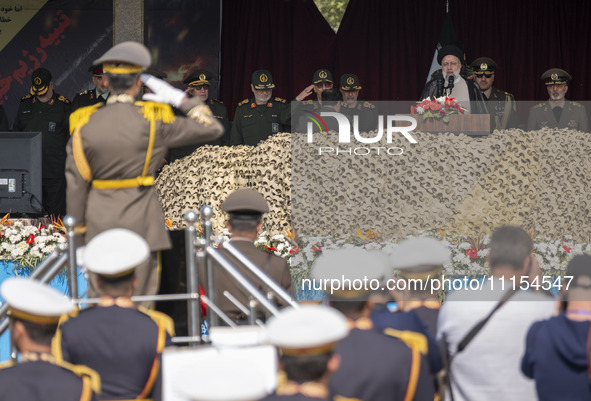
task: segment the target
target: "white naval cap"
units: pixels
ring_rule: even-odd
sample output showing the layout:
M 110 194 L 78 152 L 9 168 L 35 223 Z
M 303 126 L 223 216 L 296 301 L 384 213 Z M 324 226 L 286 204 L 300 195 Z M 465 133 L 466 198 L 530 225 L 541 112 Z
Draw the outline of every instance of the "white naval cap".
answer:
M 315 304 L 311 305 L 302 305 L 298 308 L 285 308 L 277 315 L 271 318 L 267 324 L 267 337 L 270 343 L 281 349 L 284 355 L 307 355 L 327 353 L 335 346 L 337 341 L 345 337 L 349 331 L 346 318 L 338 311 L 327 306 Z
M 0 292 L 4 301 L 8 304 L 9 312 L 13 317 L 39 324 L 54 324 L 58 323 L 60 316 L 70 312 L 75 308 L 68 298 L 56 290 L 34 279 L 17 277 L 6 279 L 0 288 Z
M 252 401 L 261 399 L 271 392 L 272 388 L 268 386 L 270 368 L 262 364 L 261 361 L 267 362 L 268 358 L 253 359 L 244 357 L 240 352 L 222 352 L 218 349 L 211 349 L 197 350 L 192 356 L 191 361 L 181 366 L 176 366 L 174 370 L 179 372 L 172 383 L 175 393 L 194 401 Z
M 103 276 L 116 277 L 123 276 L 129 274 L 138 266 L 149 258 L 150 254 L 150 250 L 148 244 L 144 238 L 136 233 L 130 230 L 122 228 L 115 228 L 104 231 L 90 240 L 85 248 L 83 257 L 84 265 L 89 271 Z
M 388 258 L 380 251 L 370 251 L 359 248 L 327 250 L 321 256 L 317 258 L 312 268 L 312 278 L 320 283 L 333 282 L 330 288 L 326 288 L 329 297 L 351 299 L 367 297 L 371 292 L 381 288 L 381 282 L 392 275 L 392 269 Z
M 439 241 L 430 237 L 414 237 L 403 241 L 399 245 L 394 251 L 391 256 L 392 263 L 394 268 L 402 272 L 415 273 L 419 273 L 433 270 L 440 267 L 445 264 L 450 262 L 451 253 L 447 247 Z

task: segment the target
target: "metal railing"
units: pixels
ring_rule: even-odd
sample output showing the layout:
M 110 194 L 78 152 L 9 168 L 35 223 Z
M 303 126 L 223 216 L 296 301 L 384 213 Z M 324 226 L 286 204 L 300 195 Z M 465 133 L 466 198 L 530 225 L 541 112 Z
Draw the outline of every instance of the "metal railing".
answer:
M 174 337 L 173 343 L 189 343 L 195 346 L 206 341 L 201 334 L 202 319 L 199 302 L 203 302 L 211 312 L 208 317 L 208 327 L 218 326 L 221 320 L 230 327 L 238 326 L 216 305 L 215 292 L 215 276 L 217 268 L 223 268 L 249 296 L 249 305 L 243 305 L 236 297 L 226 292 L 225 296 L 248 317 L 249 324 L 257 324 L 257 311 L 260 306 L 274 316 L 279 312 L 278 307 L 270 301 L 276 296 L 292 307 L 300 307 L 286 291 L 243 254 L 230 242 L 223 243 L 223 248 L 238 261 L 240 266 L 236 266 L 224 254 L 221 250 L 212 245 L 212 229 L 211 218 L 213 214 L 211 207 L 204 205 L 199 214 L 193 211 L 186 212 L 184 216 L 187 223 L 185 231 L 187 293 L 152 295 L 138 295 L 130 297 L 133 302 L 154 301 L 172 301 L 187 300 L 187 320 L 188 336 Z M 78 290 L 78 270 L 76 256 L 76 234 L 74 229 L 76 222 L 72 216 L 66 216 L 64 220 L 67 242 L 59 246 L 35 268 L 30 277 L 47 284 L 65 268 L 67 274 L 69 295 L 75 305 L 86 304 L 97 304 L 100 298 L 80 298 Z M 0 307 L 0 335 L 8 328 L 9 320 L 7 314 L 9 305 L 5 304 Z M 268 291 L 265 295 L 239 270 L 242 268 L 253 273 Z M 205 233 L 203 238 L 197 238 L 197 224 L 200 216 Z M 199 294 L 199 283 L 205 283 L 207 296 Z M 197 271 L 200 265 L 208 277 L 200 278 Z

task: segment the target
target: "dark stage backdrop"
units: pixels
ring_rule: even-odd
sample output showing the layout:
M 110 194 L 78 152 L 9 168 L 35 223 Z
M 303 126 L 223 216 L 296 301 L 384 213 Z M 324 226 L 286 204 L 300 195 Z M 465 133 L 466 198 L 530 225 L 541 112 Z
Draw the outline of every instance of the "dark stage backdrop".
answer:
M 183 79 L 195 69 L 205 69 L 212 72 L 215 78 L 210 87 L 210 97 L 218 98 L 218 81 L 220 66 L 220 46 L 221 2 L 209 0 L 146 0 L 145 7 L 147 34 L 147 40 L 146 45 L 151 49 L 153 60 L 153 68 L 167 74 L 167 81 L 177 87 L 184 89 Z
M 337 35 L 333 32 L 311 0 L 172 0 L 146 0 L 147 44 L 151 47 L 156 68 L 166 72 L 177 87 L 191 69 L 202 67 L 219 73 L 219 80 L 211 87 L 212 94 L 225 102 L 231 116 L 238 101 L 250 96 L 250 76 L 255 69 L 264 68 L 272 71 L 276 86 L 274 95 L 291 100 L 312 80 L 313 72 L 319 68 L 330 68 L 337 83 L 342 73 L 353 72 L 359 75 L 363 88 L 360 98 L 372 100 L 416 100 L 422 90 L 444 18 L 446 0 L 397 1 L 391 0 L 351 0 Z M 542 100 L 548 97 L 539 77 L 549 67 L 562 67 L 574 75 L 567 96 L 573 100 L 586 100 L 591 90 L 591 80 L 587 79 L 591 64 L 591 52 L 584 50 L 591 37 L 591 2 L 583 0 L 498 0 L 486 6 L 471 0 L 449 0 L 450 11 L 457 37 L 465 44 L 468 61 L 487 55 L 499 63 L 495 86 L 514 93 L 517 100 Z M 20 98 L 29 91 L 31 72 L 38 66 L 47 67 L 53 74 L 58 92 L 70 98 L 78 92 L 91 86 L 89 65 L 112 45 L 112 0 L 0 0 L 0 101 L 4 104 L 10 121 L 14 119 Z
M 111 2 L 102 0 L 0 0 L 0 101 L 4 106 L 11 125 L 15 118 L 20 98 L 29 93 L 32 72 L 39 67 L 47 68 L 52 74 L 56 92 L 61 94 L 72 100 L 75 94 L 92 86 L 91 75 L 88 70 L 94 60 L 112 46 L 113 15 Z
M 445 16 L 445 0 L 398 1 L 390 0 L 351 0 L 337 34 L 333 33 L 311 0 L 223 0 L 222 32 L 222 97 L 232 114 L 238 101 L 250 96 L 250 75 L 256 68 L 268 68 L 273 74 L 276 86 L 275 95 L 292 99 L 311 81 L 313 72 L 322 67 L 331 69 L 336 82 L 342 73 L 353 72 L 359 75 L 363 88 L 360 97 L 373 100 L 416 100 L 422 91 Z M 547 100 L 547 92 L 539 76 L 550 67 L 561 67 L 574 75 L 567 97 L 573 100 L 586 100 L 591 90 L 591 81 L 586 78 L 591 68 L 591 52 L 584 50 L 591 37 L 591 2 L 583 0 L 499 0 L 485 4 L 468 0 L 449 0 L 449 8 L 457 38 L 465 44 L 468 62 L 485 55 L 492 58 L 499 64 L 495 86 L 513 93 L 517 100 Z

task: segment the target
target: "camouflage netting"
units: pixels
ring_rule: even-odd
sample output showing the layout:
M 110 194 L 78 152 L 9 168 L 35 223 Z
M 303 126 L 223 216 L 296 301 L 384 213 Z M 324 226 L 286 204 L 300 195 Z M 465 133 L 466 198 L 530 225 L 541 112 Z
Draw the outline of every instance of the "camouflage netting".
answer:
M 298 233 L 333 237 L 348 237 L 358 228 L 379 233 L 383 239 L 398 239 L 422 230 L 442 229 L 446 233 L 457 232 L 468 235 L 488 233 L 501 224 L 516 224 L 546 237 L 563 237 L 571 234 L 575 240 L 590 241 L 591 182 L 585 176 L 591 169 L 591 143 L 589 135 L 577 131 L 545 129 L 528 133 L 520 130 L 497 131 L 487 137 L 475 138 L 452 134 L 413 133 L 419 144 L 411 144 L 400 137 L 391 144 L 351 144 L 352 148 L 384 146 L 380 155 L 331 154 L 318 156 L 318 147 L 349 148 L 344 144 L 336 145 L 336 132 L 326 136 L 315 136 L 313 145 L 306 143 L 306 135 L 294 136 L 292 145 L 293 165 L 290 156 L 291 135 L 287 134 L 276 135 L 257 147 L 241 146 L 232 148 L 202 147 L 190 156 L 165 168 L 156 183 L 166 215 L 179 227 L 184 227 L 182 214 L 207 202 L 214 207 L 214 230 L 220 230 L 225 219 L 218 206 L 233 189 L 251 187 L 263 192 L 272 207 L 265 223 L 268 230 L 275 233 L 294 227 Z M 404 149 L 403 155 L 386 155 L 385 148 L 396 146 Z

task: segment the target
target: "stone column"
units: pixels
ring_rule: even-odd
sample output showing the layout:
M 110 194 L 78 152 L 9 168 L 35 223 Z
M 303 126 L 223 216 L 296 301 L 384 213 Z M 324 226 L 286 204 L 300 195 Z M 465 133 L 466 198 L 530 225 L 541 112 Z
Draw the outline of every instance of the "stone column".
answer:
M 113 15 L 114 20 L 113 31 L 114 45 L 126 41 L 136 41 L 144 44 L 144 0 L 113 0 Z

